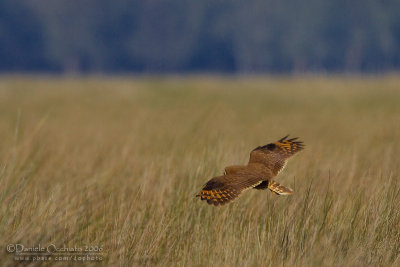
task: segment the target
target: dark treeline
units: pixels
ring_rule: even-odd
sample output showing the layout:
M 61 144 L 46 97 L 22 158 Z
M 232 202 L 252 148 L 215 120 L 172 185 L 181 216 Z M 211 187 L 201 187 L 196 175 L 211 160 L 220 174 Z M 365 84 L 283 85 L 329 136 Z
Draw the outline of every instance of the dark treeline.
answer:
M 183 0 L 0 0 L 0 71 L 112 72 L 182 72 L 186 71 L 227 72 L 303 72 L 307 71 L 360 72 L 377 72 L 398 70 L 400 66 L 400 0 L 394 0 L 333 0 L 240 0 L 205 0 L 199 1 Z

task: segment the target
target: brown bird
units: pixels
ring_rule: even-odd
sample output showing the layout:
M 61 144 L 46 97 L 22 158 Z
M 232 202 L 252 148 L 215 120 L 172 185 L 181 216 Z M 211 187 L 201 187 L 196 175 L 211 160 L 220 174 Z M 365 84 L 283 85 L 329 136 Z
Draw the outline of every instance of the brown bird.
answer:
M 273 192 L 279 195 L 288 195 L 293 193 L 292 190 L 272 180 L 272 178 L 278 175 L 281 170 L 285 167 L 287 160 L 297 152 L 304 148 L 303 142 L 295 140 L 299 138 L 286 139 L 289 137 L 286 136 L 276 142 L 258 147 L 251 151 L 249 161 L 247 165 L 236 165 L 226 167 L 224 175 L 215 177 L 208 181 L 198 195 L 202 200 L 206 200 L 208 204 L 223 205 L 237 198 L 244 190 L 252 188 L 257 189 L 269 189 Z

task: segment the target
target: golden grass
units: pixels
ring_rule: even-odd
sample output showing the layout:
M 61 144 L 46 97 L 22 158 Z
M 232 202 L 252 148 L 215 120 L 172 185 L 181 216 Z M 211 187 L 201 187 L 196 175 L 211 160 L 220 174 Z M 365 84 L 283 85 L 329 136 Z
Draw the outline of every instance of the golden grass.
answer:
M 208 77 L 186 78 L 90 78 L 77 80 L 52 78 L 0 78 L 0 212 L 1 262 L 4 266 L 14 264 L 13 255 L 6 252 L 5 245 L 19 243 L 29 246 L 52 244 L 70 247 L 88 245 L 102 245 L 104 254 L 103 264 L 121 266 L 341 266 L 400 266 L 400 256 L 400 78 L 392 76 L 376 78 L 317 77 L 271 78 L 226 78 Z M 287 134 L 300 137 L 306 144 L 306 149 L 293 158 L 276 180 L 296 190 L 290 197 L 277 196 L 268 191 L 248 190 L 234 203 L 221 207 L 210 206 L 194 197 L 208 179 L 221 173 L 225 165 L 246 163 L 250 149 L 277 139 Z M 64 266 L 72 262 L 59 262 Z

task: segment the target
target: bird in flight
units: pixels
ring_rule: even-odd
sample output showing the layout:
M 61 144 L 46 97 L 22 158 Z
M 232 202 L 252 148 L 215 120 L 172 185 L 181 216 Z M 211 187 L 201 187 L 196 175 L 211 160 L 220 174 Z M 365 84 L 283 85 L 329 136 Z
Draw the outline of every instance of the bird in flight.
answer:
M 226 167 L 224 175 L 215 177 L 208 181 L 197 196 L 211 204 L 216 206 L 225 204 L 237 198 L 244 190 L 252 188 L 255 189 L 268 189 L 279 195 L 289 195 L 293 193 L 292 190 L 271 179 L 278 175 L 280 171 L 284 168 L 289 158 L 304 148 L 303 142 L 297 140 L 298 138 L 287 139 L 287 135 L 276 142 L 258 147 L 251 151 L 249 161 L 247 165 L 235 165 Z

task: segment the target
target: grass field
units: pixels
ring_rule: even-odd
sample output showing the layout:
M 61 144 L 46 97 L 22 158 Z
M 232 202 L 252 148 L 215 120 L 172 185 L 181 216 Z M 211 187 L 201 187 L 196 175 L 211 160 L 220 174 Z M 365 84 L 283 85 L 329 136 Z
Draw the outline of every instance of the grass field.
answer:
M 187 78 L 88 78 L 77 79 L 14 77 L 4 77 L 0 77 L 0 262 L 3 266 L 15 264 L 14 254 L 5 251 L 8 244 L 22 244 L 26 247 L 54 245 L 60 247 L 102 246 L 103 265 L 131 266 L 400 266 L 400 78 L 394 76 L 357 78 L 344 77 L 240 78 L 197 77 Z M 209 178 L 221 174 L 225 165 L 246 164 L 250 150 L 287 135 L 299 136 L 306 143 L 306 149 L 295 156 L 276 180 L 294 189 L 296 194 L 288 197 L 275 195 L 268 191 L 248 190 L 234 203 L 221 207 L 210 206 L 194 197 Z M 67 265 L 75 262 L 61 261 L 58 265 Z

